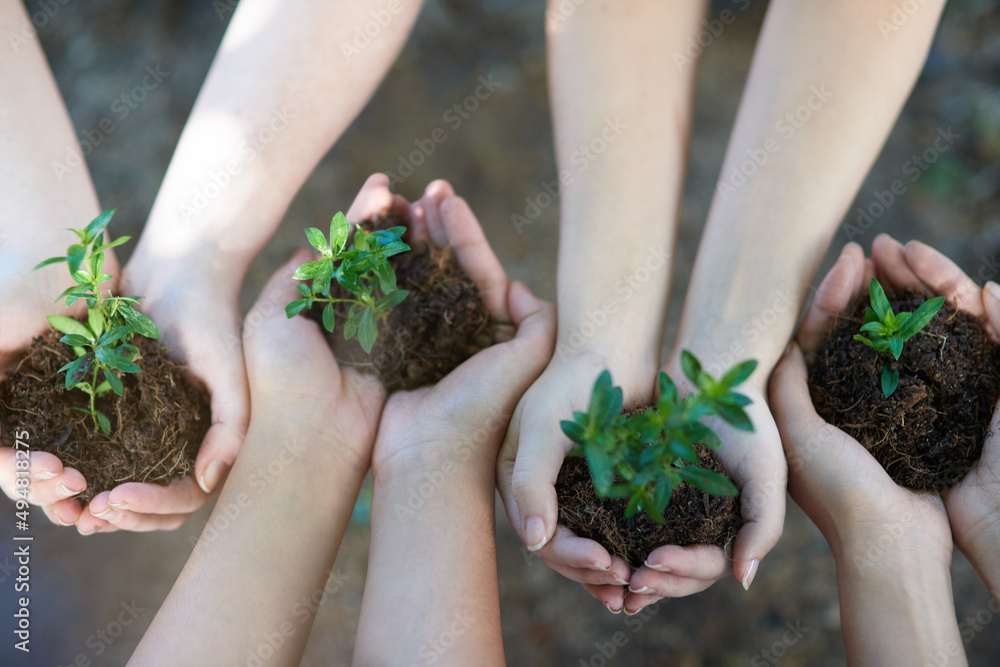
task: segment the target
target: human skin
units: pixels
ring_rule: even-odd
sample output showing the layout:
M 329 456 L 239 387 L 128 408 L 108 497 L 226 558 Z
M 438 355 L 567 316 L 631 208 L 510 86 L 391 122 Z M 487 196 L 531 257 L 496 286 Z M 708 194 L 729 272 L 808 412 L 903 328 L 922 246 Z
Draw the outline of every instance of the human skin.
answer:
M 648 362 L 649 350 L 658 350 L 669 266 L 662 280 L 645 284 L 628 305 L 654 291 L 646 308 L 660 319 L 635 322 L 628 310 L 615 316 L 571 355 L 561 357 L 559 343 L 553 361 L 519 406 L 502 451 L 498 483 L 512 523 L 528 548 L 535 549 L 550 567 L 581 583 L 610 609 L 633 613 L 659 599 L 696 593 L 731 573 L 748 589 L 760 563 L 781 536 L 787 469 L 775 424 L 767 407 L 767 380 L 794 328 L 808 286 L 836 228 L 875 159 L 922 67 L 942 8 L 942 0 L 925 3 L 900 30 L 883 39 L 877 21 L 890 19 L 892 3 L 855 1 L 821 4 L 776 0 L 768 9 L 694 268 L 676 341 L 663 368 L 686 390 L 679 363 L 680 351 L 690 349 L 715 376 L 741 359 L 757 358 L 758 368 L 741 390 L 754 401 L 748 410 L 756 430 L 749 434 L 712 422 L 723 443 L 720 459 L 740 489 L 744 525 L 733 543 L 731 560 L 717 546 L 663 547 L 650 553 L 645 566 L 633 573 L 595 542 L 577 537 L 557 523 L 554 483 L 563 457 L 573 444 L 558 431 L 558 421 L 586 404 L 585 392 L 603 367 L 609 368 L 631 404 L 652 400 L 656 367 Z M 616 143 L 587 170 L 598 175 L 605 164 L 617 172 L 595 188 L 564 188 L 559 273 L 560 344 L 600 301 L 577 307 L 590 294 L 600 295 L 607 277 L 628 274 L 660 239 L 673 237 L 678 202 L 663 203 L 661 191 L 677 192 L 682 170 L 636 157 L 619 165 L 613 161 L 628 145 Z M 632 70 L 649 75 L 649 39 L 660 39 L 679 52 L 701 16 L 680 7 L 658 22 L 654 7 L 645 12 L 581 5 L 552 37 L 553 112 L 557 130 L 557 151 L 563 167 L 566 148 L 590 140 L 585 131 L 606 114 L 608 100 L 619 101 L 633 114 L 643 98 L 628 85 Z M 652 144 L 650 125 L 679 129 L 647 150 L 680 163 L 687 132 L 685 80 L 692 68 L 688 66 L 645 95 L 673 93 L 655 120 L 636 119 L 630 128 Z M 622 80 L 614 96 L 595 84 L 593 97 L 575 95 L 573 105 L 560 105 L 560 91 L 578 80 Z M 765 149 L 766 161 L 737 188 L 722 187 L 753 151 Z M 749 337 L 743 328 L 770 308 L 784 294 L 783 309 L 765 331 Z M 643 249 L 617 254 L 616 247 L 640 239 Z M 576 130 L 569 117 L 591 118 L 591 126 Z M 809 122 L 801 122 L 793 115 L 805 104 Z M 629 189 L 613 190 L 622 181 L 641 191 L 628 196 Z M 627 233 L 619 230 L 618 220 L 627 220 Z
M 770 398 L 789 464 L 789 493 L 820 529 L 830 545 L 836 564 L 844 639 L 850 664 L 966 664 L 963 644 L 956 621 L 950 577 L 952 534 L 945 502 L 937 492 L 916 492 L 897 485 L 860 443 L 816 415 L 807 386 L 806 358 L 815 354 L 835 322 L 834 317 L 865 296 L 869 280 L 876 275 L 887 288 L 916 287 L 901 245 L 887 237 L 878 237 L 872 260 L 866 260 L 860 246 L 850 243 L 818 289 L 793 345 L 784 354 L 770 381 Z M 912 244 L 912 254 L 926 257 L 927 246 Z

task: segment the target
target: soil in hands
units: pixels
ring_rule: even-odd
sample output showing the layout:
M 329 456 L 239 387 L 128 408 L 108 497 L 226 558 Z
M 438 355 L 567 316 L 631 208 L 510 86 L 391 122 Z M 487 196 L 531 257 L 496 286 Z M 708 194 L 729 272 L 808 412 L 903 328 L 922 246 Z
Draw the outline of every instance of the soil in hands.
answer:
M 596 494 L 590 472 L 584 457 L 566 457 L 556 482 L 556 490 L 559 507 L 559 521 L 579 536 L 594 540 L 607 549 L 610 554 L 620 556 L 634 571 L 642 566 L 649 553 L 659 547 L 670 544 L 681 546 L 708 544 L 726 549 L 742 525 L 739 497 L 723 497 L 711 495 L 683 483 L 674 491 L 664 514 L 665 524 L 657 523 L 642 511 L 630 518 L 623 517 L 628 498 L 600 498 Z M 696 445 L 699 455 L 699 466 L 726 474 L 714 452 L 700 445 Z
M 58 456 L 65 466 L 78 470 L 87 479 L 87 489 L 78 496 L 85 505 L 97 494 L 127 482 L 147 482 L 165 485 L 191 470 L 210 422 L 210 406 L 204 394 L 184 377 L 183 368 L 171 359 L 166 349 L 157 341 L 136 335 L 131 342 L 140 349 L 136 362 L 143 370 L 138 374 L 123 374 L 124 396 L 120 398 L 111 391 L 96 400 L 96 406 L 111 420 L 110 436 L 95 431 L 90 414 L 72 410 L 74 406 L 89 409 L 89 396 L 78 390 L 65 390 L 65 375 L 57 370 L 74 358 L 72 348 L 58 341 L 62 334 L 51 331 L 34 340 L 27 353 L 0 390 L 0 412 L 3 418 L 1 445 L 12 448 L 15 431 L 27 430 L 31 450 L 46 451 Z
M 843 315 L 813 361 L 809 375 L 810 394 L 819 416 L 861 442 L 899 485 L 914 489 L 943 489 L 958 483 L 979 458 L 1000 392 L 1000 349 L 990 343 L 975 319 L 946 303 L 930 323 L 905 343 L 900 359 L 889 364 L 899 372 L 898 388 L 888 399 L 882 395 L 880 380 L 883 363 L 892 358 L 852 339 L 863 322 L 867 302 L 862 302 L 850 313 Z M 894 312 L 914 312 L 927 298 L 910 290 L 887 293 Z
M 494 342 L 494 324 L 475 283 L 460 266 L 450 248 L 439 248 L 431 243 L 415 244 L 408 230 L 402 239 L 413 249 L 389 258 L 399 289 L 409 290 L 408 296 L 390 311 L 386 319 L 378 323 L 378 334 L 370 355 L 364 354 L 356 340 L 344 341 L 342 328 L 347 319 L 347 307 L 337 309 L 336 330 L 327 336 L 338 357 L 361 366 L 371 366 L 388 391 L 410 390 L 437 382 L 468 358 Z M 359 224 L 368 232 L 408 224 L 401 216 L 392 212 L 385 212 Z M 330 292 L 341 299 L 349 294 L 338 285 Z M 315 307 L 309 314 L 317 319 L 321 316 L 321 309 Z

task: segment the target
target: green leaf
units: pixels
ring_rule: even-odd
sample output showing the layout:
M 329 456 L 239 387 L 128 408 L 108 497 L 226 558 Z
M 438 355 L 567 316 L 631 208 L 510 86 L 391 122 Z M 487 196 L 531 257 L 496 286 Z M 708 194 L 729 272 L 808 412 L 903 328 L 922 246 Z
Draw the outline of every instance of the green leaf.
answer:
M 728 424 L 740 430 L 751 432 L 754 430 L 752 422 L 742 408 L 737 406 L 724 403 L 717 403 L 714 407 L 719 416 Z
M 681 361 L 682 369 L 686 377 L 697 385 L 699 374 L 703 372 L 701 365 L 692 353 L 686 350 L 682 350 L 681 355 Z
M 884 367 L 881 376 L 881 386 L 884 397 L 888 398 L 890 396 L 895 392 L 898 384 L 899 375 L 897 370 L 891 370 L 887 367 Z
M 863 343 L 874 349 L 877 349 L 875 345 L 872 340 L 871 340 L 866 337 L 857 334 L 853 336 L 854 341 L 855 340 Z
M 897 336 L 892 336 L 887 339 L 888 344 L 890 351 L 894 358 L 898 360 L 902 351 L 903 345 L 903 340 Z
M 389 294 L 395 290 L 397 282 L 394 272 L 387 262 L 382 261 L 376 264 L 374 269 L 379 281 L 380 287 L 384 294 Z
M 350 226 L 343 212 L 337 212 L 331 220 L 330 231 L 330 240 L 331 246 L 335 253 L 342 251 L 345 246 L 349 235 Z
M 888 330 L 885 325 L 878 321 L 875 321 L 864 324 L 860 329 L 861 332 L 871 332 L 882 335 L 888 335 Z
M 864 321 L 866 323 L 875 322 L 880 321 L 878 315 L 869 306 L 866 310 Z
M 293 279 L 300 280 L 306 280 L 314 278 L 317 272 L 324 262 L 320 260 L 314 260 L 306 262 L 297 268 L 293 275 Z
M 106 435 L 110 435 L 110 422 L 108 418 L 100 411 L 96 411 L 95 414 L 100 428 Z
M 97 237 L 107 226 L 117 209 L 109 209 L 103 212 L 88 224 L 84 231 L 86 233 L 88 241 Z
M 344 328 L 344 337 L 346 341 L 355 336 L 358 330 L 361 318 L 361 314 L 357 306 L 352 305 L 349 311 L 347 321 Z
M 654 506 L 658 512 L 662 515 L 670 501 L 672 490 L 669 477 L 663 475 L 658 478 L 656 485 L 653 498 L 654 502 Z
M 66 334 L 59 341 L 61 342 L 74 347 L 81 347 L 88 346 L 91 342 L 90 338 L 76 334 Z
M 329 248 L 326 238 L 320 230 L 314 227 L 310 227 L 305 230 L 306 235 L 311 246 L 321 252 L 326 252 Z
M 124 236 L 105 244 L 96 245 L 92 249 L 92 253 L 101 253 L 105 251 L 119 246 L 131 240 L 132 236 Z
M 61 372 L 66 371 L 65 387 L 68 389 L 72 388 L 80 382 L 87 375 L 94 358 L 94 354 L 87 354 L 67 364 L 58 370 Z
M 92 253 L 90 257 L 90 273 L 94 276 L 100 276 L 104 263 L 104 253 Z
M 308 304 L 307 299 L 297 299 L 286 305 L 285 310 L 286 314 L 289 319 L 293 318 L 307 308 Z
M 599 375 L 593 387 L 590 403 L 588 409 L 588 413 L 595 416 L 603 414 L 612 400 L 611 392 L 613 386 L 611 376 L 609 370 L 604 370 Z
M 71 275 L 75 274 L 80 270 L 80 266 L 84 259 L 86 254 L 86 249 L 83 245 L 75 244 L 69 247 L 67 255 L 67 260 L 69 264 L 69 270 Z
M 891 312 L 891 306 L 888 301 L 881 285 L 876 278 L 872 278 L 869 285 L 869 293 L 871 306 L 881 321 L 885 322 L 887 318 L 887 314 Z
M 124 305 L 118 309 L 125 320 L 137 333 L 148 338 L 155 339 L 160 338 L 160 333 L 151 319 L 135 310 L 129 305 Z
M 111 391 L 111 386 L 107 380 L 105 380 L 99 384 L 95 390 L 95 394 L 99 397 Z
M 939 312 L 945 301 L 945 297 L 936 297 L 927 301 L 918 308 L 906 322 L 899 331 L 897 335 L 904 341 L 910 338 L 925 327 L 934 317 Z
M 717 397 L 715 400 L 721 403 L 743 407 L 752 404 L 752 400 L 747 396 L 735 392 L 727 391 L 727 392 Z
M 659 395 L 659 400 L 662 404 L 663 402 L 676 403 L 679 399 L 679 393 L 676 385 L 670 376 L 661 370 L 658 375 Z
M 105 369 L 104 376 L 111 388 L 118 396 L 122 396 L 124 392 L 124 388 L 121 380 L 112 370 Z
M 585 455 L 591 474 L 598 497 L 605 497 L 610 489 L 614 479 L 613 468 L 613 463 L 607 452 L 595 443 L 590 442 L 585 445 Z
M 74 334 L 86 338 L 88 342 L 92 339 L 92 334 L 83 323 L 70 317 L 55 315 L 47 316 L 47 319 L 50 324 L 55 330 L 65 334 Z
M 733 387 L 738 385 L 745 381 L 753 372 L 757 366 L 757 360 L 748 360 L 738 364 L 727 371 L 720 380 L 720 383 L 728 387 Z
M 335 325 L 335 313 L 332 303 L 327 303 L 322 312 L 322 320 L 324 328 L 331 333 L 334 331 Z
M 46 266 L 57 263 L 67 261 L 67 257 L 51 257 L 41 262 L 34 267 L 31 271 L 35 271 Z
M 721 496 L 734 496 L 738 495 L 738 490 L 732 482 L 724 476 L 716 472 L 693 466 L 685 466 L 680 468 L 683 479 L 696 488 L 712 495 Z
M 312 293 L 308 285 L 304 283 L 299 283 L 296 287 L 297 291 L 304 297 L 309 297 Z
M 586 430 L 584 426 L 575 421 L 567 420 L 560 421 L 560 426 L 564 434 L 573 442 L 579 445 L 584 445 L 586 438 Z
M 393 308 L 404 300 L 408 295 L 410 291 L 406 290 L 397 289 L 390 292 L 385 296 L 381 298 L 376 302 L 378 310 L 383 311 Z
M 675 456 L 690 463 L 696 463 L 699 459 L 697 452 L 692 444 L 675 439 L 671 439 L 669 445 L 670 452 Z
M 393 241 L 382 247 L 381 252 L 382 256 L 386 258 L 408 251 L 412 248 L 402 241 Z
M 120 340 L 131 333 L 132 333 L 132 326 L 119 326 L 108 331 L 97 340 L 97 345 L 102 346 L 110 346 L 114 343 Z
M 88 309 L 88 324 L 91 331 L 94 336 L 99 337 L 104 333 L 104 318 L 100 311 L 96 309 Z
M 361 317 L 358 330 L 358 338 L 361 345 L 365 352 L 370 354 L 373 345 L 377 335 L 374 316 L 371 308 L 364 308 Z

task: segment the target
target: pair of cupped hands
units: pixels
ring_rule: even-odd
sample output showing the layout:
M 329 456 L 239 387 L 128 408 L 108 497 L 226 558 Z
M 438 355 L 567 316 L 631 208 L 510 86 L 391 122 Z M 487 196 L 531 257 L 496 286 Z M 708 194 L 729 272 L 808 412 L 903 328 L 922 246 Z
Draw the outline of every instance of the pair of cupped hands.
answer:
M 416 240 L 451 246 L 458 261 L 475 281 L 494 320 L 512 325 L 498 327 L 497 345 L 480 352 L 435 386 L 388 397 L 374 379 L 337 366 L 316 324 L 301 317 L 288 322 L 282 306 L 296 296 L 291 273 L 307 256 L 301 252 L 274 275 L 242 327 L 237 295 L 245 267 L 220 266 L 207 258 L 197 266 L 158 266 L 138 250 L 122 281 L 123 293 L 144 294 L 143 310 L 158 322 L 164 341 L 210 391 L 213 422 L 191 475 L 166 487 L 131 482 L 97 495 L 86 509 L 71 497 L 85 488 L 84 478 L 48 453 L 32 452 L 31 497 L 55 523 L 77 526 L 81 532 L 175 529 L 216 490 L 237 455 L 249 422 L 251 402 L 287 405 L 290 421 L 305 415 L 324 415 L 315 425 L 319 433 L 335 428 L 377 472 L 384 465 L 438 466 L 451 456 L 482 466 L 483 475 L 493 471 L 510 520 L 525 545 L 554 570 L 580 583 L 610 610 L 632 613 L 664 597 L 679 597 L 700 591 L 732 572 L 748 588 L 760 561 L 781 538 L 786 487 L 831 542 L 860 538 L 864 531 L 902 518 L 948 558 L 953 540 L 984 577 L 1000 568 L 1000 557 L 990 547 L 1000 536 L 996 507 L 1000 493 L 1000 445 L 992 437 L 977 468 L 945 496 L 910 492 L 894 484 L 861 445 L 815 415 L 806 386 L 806 358 L 816 350 L 836 315 L 864 296 L 869 277 L 876 275 L 887 288 L 908 287 L 947 297 L 950 303 L 978 318 L 994 342 L 1000 341 L 1000 301 L 995 284 L 980 288 L 944 256 L 918 242 L 905 247 L 887 236 L 877 237 L 869 260 L 858 245 L 848 245 L 818 290 L 796 338 L 771 375 L 768 409 L 768 369 L 760 368 L 741 390 L 754 401 L 748 410 L 756 431 L 748 434 L 712 424 L 723 440 L 722 462 L 740 489 L 744 522 L 729 556 L 716 546 L 662 546 L 635 572 L 599 545 L 558 525 L 554 485 L 563 457 L 572 445 L 559 431 L 558 422 L 584 406 L 594 379 L 605 366 L 622 380 L 628 403 L 640 404 L 654 399 L 656 362 L 603 355 L 590 350 L 554 357 L 555 311 L 518 283 L 510 283 L 468 205 L 442 180 L 429 185 L 422 199 L 411 204 L 389 192 L 387 178 L 377 174 L 366 182 L 347 215 L 355 223 L 391 206 L 408 220 Z M 53 286 L 40 296 L 22 293 L 23 307 L 12 311 L 22 321 L 2 329 L 24 340 L 3 340 L 0 349 L 22 349 L 45 327 Z M 492 425 L 476 457 L 456 450 L 470 432 L 481 433 L 484 422 Z M 13 452 L 0 450 L 0 484 L 10 496 L 13 489 Z M 676 354 L 663 367 L 684 388 Z M 420 448 L 409 435 L 413 422 L 421 425 Z

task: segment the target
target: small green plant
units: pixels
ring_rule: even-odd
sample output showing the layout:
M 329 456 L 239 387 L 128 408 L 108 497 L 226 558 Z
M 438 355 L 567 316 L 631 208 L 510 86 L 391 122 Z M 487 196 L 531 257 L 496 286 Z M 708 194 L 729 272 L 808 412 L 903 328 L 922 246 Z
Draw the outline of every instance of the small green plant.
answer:
M 319 303 L 323 303 L 322 320 L 324 328 L 332 334 L 335 326 L 334 303 L 350 303 L 344 330 L 344 339 L 348 340 L 356 335 L 364 350 L 370 353 L 377 335 L 376 322 L 408 295 L 408 290 L 397 289 L 396 276 L 387 258 L 411 249 L 401 239 L 407 227 L 399 226 L 373 232 L 366 232 L 358 226 L 355 230 L 351 249 L 346 250 L 350 227 L 343 213 L 338 212 L 331 221 L 329 239 L 317 228 L 308 228 L 306 232 L 310 245 L 322 254 L 320 259 L 304 263 L 296 271 L 293 277 L 299 280 L 311 280 L 310 284 L 302 283 L 297 286 L 302 297 L 286 305 L 287 318 L 292 318 Z M 333 298 L 331 288 L 334 283 L 341 285 L 354 298 Z
M 627 417 L 622 412 L 623 398 L 622 389 L 613 385 L 609 371 L 602 372 L 595 383 L 587 412 L 574 412 L 574 419 L 561 421 L 561 429 L 577 446 L 569 455 L 586 457 L 598 497 L 629 498 L 624 515 L 628 518 L 643 510 L 656 522 L 665 523 L 663 514 L 674 491 L 682 481 L 713 495 L 734 496 L 739 491 L 724 475 L 697 466 L 699 458 L 695 446 L 696 442 L 715 450 L 721 446 L 718 436 L 700 420 L 714 415 L 739 430 L 753 431 L 753 425 L 743 408 L 751 403 L 750 398 L 731 390 L 746 380 L 758 363 L 752 359 L 738 364 L 716 379 L 704 371 L 695 356 L 685 350 L 681 356 L 683 372 L 698 389 L 682 400 L 674 381 L 664 372 L 658 373 L 659 397 L 657 404 L 642 413 Z
M 105 244 L 103 232 L 116 210 L 106 210 L 81 230 L 70 229 L 78 238 L 80 243 L 69 246 L 66 256 L 49 258 L 36 266 L 34 270 L 54 263 L 67 262 L 70 274 L 76 284 L 63 292 L 56 300 L 65 298 L 67 308 L 82 298 L 87 304 L 87 323 L 65 316 L 48 316 L 49 325 L 65 335 L 59 340 L 73 348 L 77 358 L 58 370 L 66 373 L 65 388 L 81 390 L 90 397 L 89 408 L 72 407 L 77 410 L 91 415 L 96 433 L 98 428 L 106 434 L 110 434 L 110 420 L 94 406 L 96 399 L 110 391 L 123 397 L 124 387 L 119 373 L 138 373 L 142 369 L 134 362 L 138 349 L 129 342 L 137 334 L 150 338 L 159 338 L 159 332 L 152 320 L 134 309 L 141 297 L 101 296 L 100 285 L 113 278 L 103 271 L 105 252 L 130 240 L 127 235 Z
M 927 325 L 939 311 L 945 301 L 944 297 L 936 297 L 924 302 L 914 313 L 904 312 L 894 314 L 880 283 L 874 277 L 869 284 L 870 306 L 865 313 L 865 322 L 859 331 L 870 334 L 870 338 L 855 334 L 854 339 L 863 343 L 882 353 L 889 354 L 896 360 L 901 356 L 904 343 Z M 881 387 L 885 398 L 891 396 L 897 388 L 899 375 L 897 370 L 889 368 L 889 362 L 885 361 L 881 375 Z

